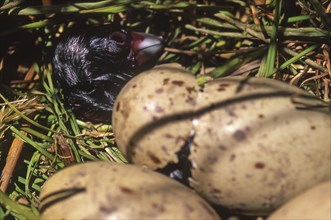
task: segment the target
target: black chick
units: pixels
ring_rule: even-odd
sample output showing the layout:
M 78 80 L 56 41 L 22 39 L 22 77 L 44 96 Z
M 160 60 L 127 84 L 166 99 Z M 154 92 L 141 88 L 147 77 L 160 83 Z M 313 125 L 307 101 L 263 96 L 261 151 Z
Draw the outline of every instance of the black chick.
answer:
M 53 62 L 54 76 L 62 89 L 66 104 L 73 110 L 78 118 L 95 122 L 110 122 L 112 109 L 116 97 L 119 92 L 126 82 L 140 71 L 155 64 L 163 50 L 164 44 L 162 39 L 153 35 L 129 31 L 112 26 L 107 25 L 74 31 L 56 46 Z

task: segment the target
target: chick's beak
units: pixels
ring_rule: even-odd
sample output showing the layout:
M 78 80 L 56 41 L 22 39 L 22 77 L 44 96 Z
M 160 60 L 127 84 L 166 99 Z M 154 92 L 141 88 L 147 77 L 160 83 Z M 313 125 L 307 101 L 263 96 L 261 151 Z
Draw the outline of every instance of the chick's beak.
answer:
M 164 43 L 163 39 L 154 35 L 144 33 L 136 32 L 132 32 L 131 35 L 131 48 L 134 54 L 137 64 L 140 65 L 150 62 L 154 61 L 159 58 L 164 48 Z

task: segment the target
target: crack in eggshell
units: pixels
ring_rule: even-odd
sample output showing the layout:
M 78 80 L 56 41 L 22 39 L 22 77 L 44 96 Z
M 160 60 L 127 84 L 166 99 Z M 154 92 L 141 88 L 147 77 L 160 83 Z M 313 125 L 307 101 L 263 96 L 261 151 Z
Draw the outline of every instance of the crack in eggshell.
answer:
M 328 171 L 330 164 L 330 148 L 324 140 L 330 140 L 330 110 L 321 101 L 300 89 L 275 80 L 261 78 L 231 77 L 214 80 L 199 87 L 191 74 L 182 69 L 161 66 L 137 76 L 149 78 L 140 81 L 133 79 L 126 88 L 133 89 L 125 99 L 116 101 L 122 111 L 131 110 L 138 105 L 143 105 L 142 110 L 136 110 L 132 113 L 122 112 L 121 116 L 113 116 L 115 136 L 119 148 L 134 163 L 146 165 L 153 169 L 161 169 L 170 164 L 180 163 L 178 154 L 184 147 L 190 133 L 194 133 L 188 159 L 191 165 L 189 181 L 191 186 L 204 197 L 213 203 L 237 210 L 247 214 L 267 214 L 292 196 L 318 182 L 331 177 Z M 152 85 L 145 87 L 147 81 Z M 307 172 L 301 173 L 302 168 Z M 134 84 L 135 88 L 128 86 Z
M 178 163 L 178 158 L 177 153 L 181 150 L 189 136 L 192 129 L 191 118 L 186 118 L 181 116 L 191 114 L 194 110 L 196 104 L 195 100 L 199 89 L 194 76 L 183 69 L 167 65 L 162 65 L 150 70 L 142 73 L 130 80 L 120 93 L 115 103 L 115 109 L 121 108 L 113 114 L 113 124 L 116 141 L 121 151 L 133 162 L 138 164 L 145 165 L 153 169 L 157 169 L 165 167 L 168 163 Z M 130 85 L 136 85 L 134 88 Z M 141 151 L 142 147 L 145 150 Z

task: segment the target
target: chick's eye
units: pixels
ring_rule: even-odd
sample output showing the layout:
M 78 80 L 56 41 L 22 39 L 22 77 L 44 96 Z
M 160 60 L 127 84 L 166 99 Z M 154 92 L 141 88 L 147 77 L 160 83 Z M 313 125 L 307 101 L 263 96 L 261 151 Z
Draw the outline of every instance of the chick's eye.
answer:
M 125 45 L 126 44 L 128 39 L 127 40 L 127 35 L 125 33 L 119 32 L 115 32 L 111 34 L 111 39 L 115 41 L 119 44 L 121 45 Z

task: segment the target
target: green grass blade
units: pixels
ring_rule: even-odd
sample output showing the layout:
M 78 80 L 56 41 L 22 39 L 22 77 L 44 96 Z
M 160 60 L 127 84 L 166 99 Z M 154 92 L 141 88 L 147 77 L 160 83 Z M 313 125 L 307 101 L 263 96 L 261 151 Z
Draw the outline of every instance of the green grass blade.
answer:
M 279 20 L 282 2 L 282 0 L 276 0 L 275 4 L 274 15 L 274 19 L 272 27 L 272 30 L 270 38 L 270 43 L 267 56 L 266 68 L 265 77 L 269 77 L 274 74 L 275 63 L 277 51 L 277 44 L 278 32 Z
M 44 155 L 50 160 L 54 162 L 56 161 L 56 160 L 55 156 L 47 151 L 41 147 L 35 142 L 31 139 L 29 138 L 13 126 L 11 126 L 10 129 L 13 132 L 20 138 L 24 141 L 32 146 Z M 64 166 L 60 164 L 62 163 L 59 164 L 60 168 L 62 166 Z
M 21 130 L 25 131 L 30 134 L 37 137 L 50 143 L 53 143 L 54 141 L 54 139 L 50 137 L 35 130 L 28 127 L 22 127 Z
M 1 203 L 5 205 L 8 210 L 13 210 L 18 213 L 24 218 L 22 219 L 38 219 L 38 216 L 37 216 L 29 209 L 20 205 L 16 202 L 15 202 L 8 197 L 4 192 L 0 191 L 0 199 Z
M 301 52 L 299 53 L 295 56 L 285 62 L 281 65 L 280 64 L 279 70 L 283 70 L 289 66 L 291 64 L 297 61 L 307 54 L 313 51 L 318 48 L 318 45 L 311 45 L 311 46 L 307 48 Z
M 263 55 L 264 53 L 265 55 L 265 49 L 263 48 L 258 48 L 258 49 L 254 51 L 231 59 L 223 65 L 219 67 L 216 68 L 207 74 L 209 77 L 216 78 L 223 77 L 229 74 L 239 67 L 255 59 L 257 59 Z M 203 80 L 205 79 L 201 78 L 201 82 L 199 83 L 203 82 Z

